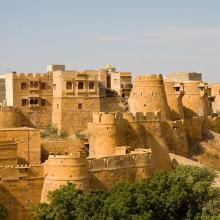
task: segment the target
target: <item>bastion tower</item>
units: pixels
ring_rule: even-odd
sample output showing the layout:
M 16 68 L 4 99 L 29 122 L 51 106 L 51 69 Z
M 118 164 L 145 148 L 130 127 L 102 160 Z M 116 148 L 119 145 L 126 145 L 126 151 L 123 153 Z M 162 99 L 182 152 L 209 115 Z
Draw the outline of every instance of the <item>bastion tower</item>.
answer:
M 47 196 L 49 191 L 53 191 L 60 188 L 60 186 L 64 185 L 68 182 L 75 183 L 76 187 L 88 192 L 90 188 L 89 181 L 89 177 L 88 166 L 85 153 L 81 151 L 77 151 L 72 153 L 68 155 L 50 155 L 48 159 L 44 164 L 44 173 L 45 177 L 41 198 L 41 202 L 46 202 L 47 200 Z
M 133 88 L 130 95 L 129 102 L 130 108 L 130 112 L 134 113 L 139 112 L 148 112 L 161 111 L 161 119 L 164 120 L 170 120 L 171 118 L 170 112 L 167 101 L 164 84 L 162 75 L 160 74 L 150 74 L 152 75 L 148 75 L 138 76 L 135 80 L 133 84 Z
M 175 82 L 165 81 L 164 84 L 165 84 L 165 88 L 167 99 L 168 104 L 171 112 L 171 116 L 172 120 L 177 120 L 184 119 L 184 111 L 183 106 L 182 99 L 185 93 L 184 90 L 184 84 L 180 82 Z
M 183 101 L 184 111 L 185 118 L 191 118 L 195 116 L 207 116 L 209 115 L 208 100 L 208 84 L 206 83 L 201 82 L 197 81 L 198 82 L 185 82 L 184 85 L 185 94 L 182 100 Z
M 119 113 L 105 113 L 99 112 L 101 113 L 93 113 L 93 122 L 88 124 L 88 129 L 90 136 L 89 140 L 90 144 L 89 153 L 89 157 L 98 157 L 114 155 L 115 153 L 115 148 L 119 146 L 119 125 L 122 118 L 122 115 Z

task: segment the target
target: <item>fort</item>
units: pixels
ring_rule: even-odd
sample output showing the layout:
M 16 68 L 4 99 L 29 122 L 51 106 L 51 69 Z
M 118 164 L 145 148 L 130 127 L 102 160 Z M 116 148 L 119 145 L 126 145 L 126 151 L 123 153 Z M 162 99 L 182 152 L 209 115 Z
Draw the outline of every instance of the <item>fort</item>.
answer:
M 107 189 L 122 181 L 132 183 L 149 177 L 159 170 L 173 170 L 169 153 L 189 158 L 194 146 L 192 143 L 200 143 L 208 131 L 220 133 L 220 118 L 219 114 L 220 84 L 209 84 L 202 81 L 202 74 L 193 72 L 181 72 L 168 74 L 166 78 L 161 74 L 144 74 L 136 77 L 132 83 L 132 72 L 119 72 L 110 65 L 97 70 L 66 70 L 64 65 L 48 65 L 46 73 L 6 73 L 0 77 L 0 199 L 0 203 L 10 210 L 8 220 L 30 219 L 30 207 L 39 202 L 47 202 L 48 193 L 71 181 L 77 187 L 88 193 L 94 189 Z M 44 137 L 41 132 L 50 129 Z M 62 137 L 65 132 L 66 136 Z

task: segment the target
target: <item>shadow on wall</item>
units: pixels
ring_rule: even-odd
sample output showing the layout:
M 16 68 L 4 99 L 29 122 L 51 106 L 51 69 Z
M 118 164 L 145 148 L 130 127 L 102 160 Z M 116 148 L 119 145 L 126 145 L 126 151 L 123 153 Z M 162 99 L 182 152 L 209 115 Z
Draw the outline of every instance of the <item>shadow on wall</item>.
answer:
M 188 108 L 184 107 L 184 114 L 185 118 L 190 119 L 194 117 L 199 117 L 199 115 L 195 112 Z
M 13 194 L 4 187 L 5 186 L 0 185 L 0 190 L 1 194 L 0 199 L 0 203 L 5 206 L 9 211 L 10 209 L 8 219 L 14 220 L 27 219 L 28 219 L 28 213 L 27 209 L 25 209 L 24 205 L 22 205 L 16 197 L 12 195 Z M 22 193 L 22 190 L 25 191 L 25 189 L 20 189 Z M 9 184 L 10 186 L 10 183 Z M 27 202 L 28 204 L 28 201 Z

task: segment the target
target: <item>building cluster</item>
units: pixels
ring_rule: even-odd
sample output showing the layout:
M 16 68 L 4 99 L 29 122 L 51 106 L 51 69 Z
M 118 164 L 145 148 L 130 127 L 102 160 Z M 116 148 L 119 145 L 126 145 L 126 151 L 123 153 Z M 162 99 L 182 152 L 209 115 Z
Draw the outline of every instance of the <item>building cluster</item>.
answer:
M 151 176 L 158 170 L 172 170 L 172 164 L 169 156 L 170 152 L 186 157 L 190 154 L 190 140 L 201 141 L 206 130 L 212 130 L 220 133 L 220 84 L 210 84 L 203 82 L 201 74 L 192 72 L 171 73 L 165 78 L 160 74 L 148 74 L 137 76 L 132 83 L 132 72 L 118 72 L 112 65 L 107 65 L 105 69 L 79 71 L 65 70 L 65 65 L 49 65 L 45 74 L 20 73 L 12 72 L 0 76 L 0 194 L 0 202 L 10 209 L 9 219 L 30 219 L 29 210 L 32 205 L 40 201 L 47 202 L 48 192 L 55 190 L 69 181 L 89 193 L 90 190 L 100 188 L 104 189 L 109 188 L 122 181 L 131 183 Z M 82 130 L 88 134 L 87 152 L 71 140 L 42 140 L 40 136 L 40 130 L 49 124 L 53 124 L 61 132 L 66 131 L 70 136 Z

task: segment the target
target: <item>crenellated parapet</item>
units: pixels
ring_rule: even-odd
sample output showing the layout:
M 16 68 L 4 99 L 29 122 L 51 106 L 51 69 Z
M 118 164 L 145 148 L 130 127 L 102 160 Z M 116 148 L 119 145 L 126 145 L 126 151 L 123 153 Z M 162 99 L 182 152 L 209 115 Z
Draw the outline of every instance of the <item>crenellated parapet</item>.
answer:
M 128 102 L 129 102 L 130 111 L 134 113 L 139 112 L 144 112 L 161 111 L 161 119 L 164 120 L 170 120 L 171 116 L 170 115 L 170 111 L 168 105 L 163 78 L 161 74 L 148 74 L 150 75 L 145 75 L 139 76 L 134 80 L 133 84 L 133 88 L 130 95 Z
M 122 155 L 114 155 L 106 157 L 96 158 L 89 158 L 87 159 L 90 172 L 109 170 L 114 170 L 128 168 L 132 168 L 143 166 L 149 166 L 150 168 L 151 160 L 151 150 L 149 149 L 145 149 L 145 151 L 139 152 L 140 153 L 134 151 L 132 154 Z
M 119 123 L 121 121 L 122 117 L 122 113 L 118 112 L 113 112 L 109 113 L 103 112 L 94 112 L 93 115 L 93 123 L 98 125 L 98 124 L 102 125 L 101 124 L 105 125 L 108 124 L 112 124 Z
M 52 78 L 52 72 L 42 73 L 19 73 L 13 72 L 12 74 L 14 79 L 21 79 L 19 80 L 23 79 L 36 80 L 45 79 Z

